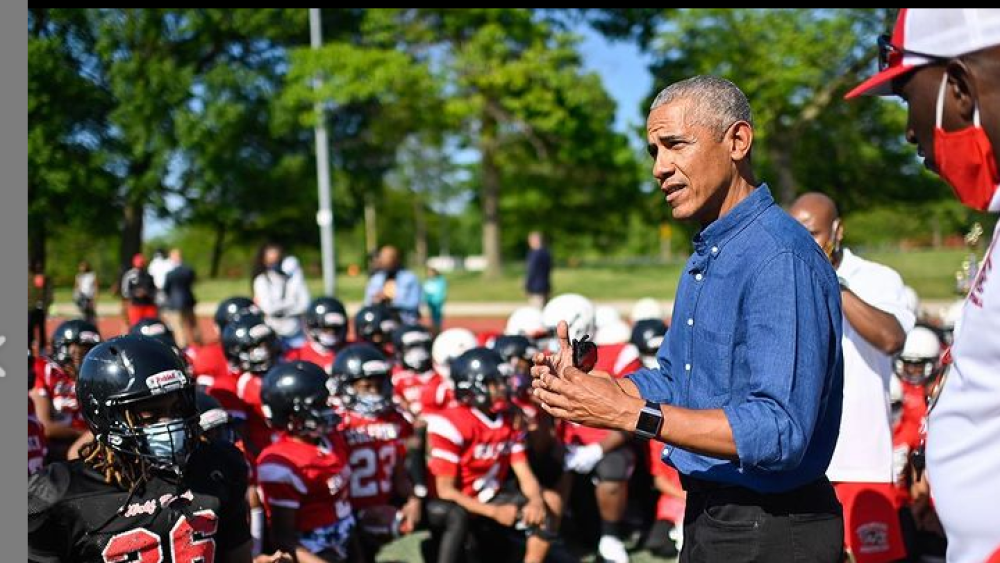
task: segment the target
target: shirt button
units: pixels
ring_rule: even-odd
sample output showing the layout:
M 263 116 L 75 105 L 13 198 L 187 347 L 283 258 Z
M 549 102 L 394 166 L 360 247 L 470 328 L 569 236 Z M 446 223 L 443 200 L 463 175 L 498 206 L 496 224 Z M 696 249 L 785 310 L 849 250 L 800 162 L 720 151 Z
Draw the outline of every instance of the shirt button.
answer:
M 699 273 L 695 275 L 695 277 L 696 281 L 700 281 L 703 279 L 703 275 L 700 273 Z
M 711 249 L 712 254 L 717 254 L 719 250 L 717 246 L 713 246 Z
M 690 371 L 691 369 L 691 365 L 690 363 L 686 363 L 685 365 L 685 369 L 686 371 Z
M 694 322 L 693 318 L 689 318 L 688 320 L 687 318 L 687 325 L 689 326 L 693 326 Z

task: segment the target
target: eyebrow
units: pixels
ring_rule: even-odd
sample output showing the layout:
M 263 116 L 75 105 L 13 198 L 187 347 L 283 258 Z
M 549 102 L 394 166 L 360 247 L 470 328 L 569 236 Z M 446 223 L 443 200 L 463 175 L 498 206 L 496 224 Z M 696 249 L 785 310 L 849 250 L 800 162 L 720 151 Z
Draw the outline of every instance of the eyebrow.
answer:
M 688 141 L 688 137 L 682 135 L 674 134 L 659 135 L 658 138 L 664 144 L 680 142 L 684 142 Z

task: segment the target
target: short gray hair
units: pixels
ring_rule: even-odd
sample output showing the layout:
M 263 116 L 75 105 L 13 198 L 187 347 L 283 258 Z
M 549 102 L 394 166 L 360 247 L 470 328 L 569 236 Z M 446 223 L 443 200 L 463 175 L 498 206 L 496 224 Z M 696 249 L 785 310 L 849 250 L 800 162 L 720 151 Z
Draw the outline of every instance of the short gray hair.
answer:
M 691 116 L 693 123 L 715 131 L 720 139 L 732 124 L 738 121 L 744 121 L 753 126 L 752 113 L 746 96 L 734 83 L 723 78 L 706 75 L 699 75 L 672 84 L 663 89 L 655 98 L 649 111 L 681 99 L 689 99 L 694 102 L 694 110 Z

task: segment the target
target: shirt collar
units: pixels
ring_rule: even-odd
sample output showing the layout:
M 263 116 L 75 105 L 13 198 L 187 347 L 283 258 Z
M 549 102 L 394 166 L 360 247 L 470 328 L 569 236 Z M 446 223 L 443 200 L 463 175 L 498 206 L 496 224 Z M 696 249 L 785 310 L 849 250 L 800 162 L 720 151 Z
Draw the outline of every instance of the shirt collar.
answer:
M 715 247 L 721 250 L 729 240 L 733 238 L 754 220 L 760 213 L 773 204 L 774 200 L 768 187 L 765 182 L 755 189 L 727 213 L 696 234 L 693 241 L 697 254 L 703 254 L 706 248 Z

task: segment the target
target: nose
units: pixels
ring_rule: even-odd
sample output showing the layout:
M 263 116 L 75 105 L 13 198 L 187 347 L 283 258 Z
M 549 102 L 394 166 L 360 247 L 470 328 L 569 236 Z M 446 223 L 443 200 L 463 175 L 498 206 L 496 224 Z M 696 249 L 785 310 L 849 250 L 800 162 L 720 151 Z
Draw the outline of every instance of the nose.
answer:
M 655 159 L 652 172 L 655 179 L 662 181 L 673 174 L 675 170 L 674 164 L 668 156 L 668 151 L 664 150 L 659 150 Z

